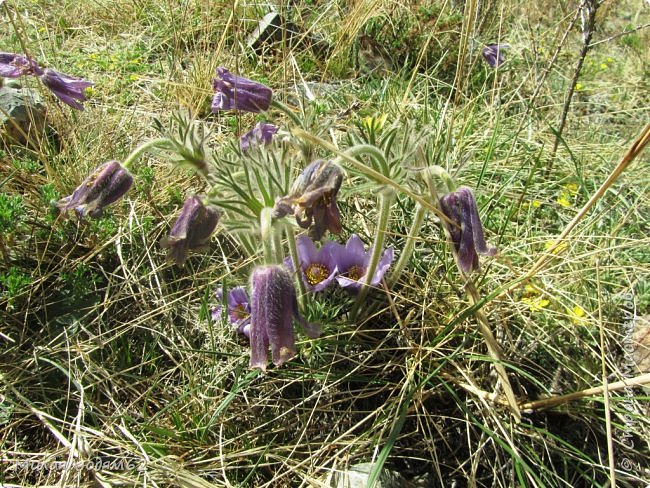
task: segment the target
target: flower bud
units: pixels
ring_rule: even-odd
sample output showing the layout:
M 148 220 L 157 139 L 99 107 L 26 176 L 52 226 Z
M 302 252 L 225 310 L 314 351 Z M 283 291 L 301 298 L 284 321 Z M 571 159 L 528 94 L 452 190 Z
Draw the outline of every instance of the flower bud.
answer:
M 238 110 L 255 113 L 259 113 L 268 109 L 272 98 L 272 91 L 269 87 L 246 78 L 231 74 L 226 68 L 218 67 L 217 72 L 218 78 L 213 80 L 213 88 L 216 92 L 212 102 L 212 111 L 216 112 L 220 110 Z
M 220 216 L 218 210 L 212 206 L 204 206 L 200 198 L 196 196 L 192 196 L 186 200 L 182 209 L 170 232 L 169 236 L 161 241 L 161 247 L 169 249 L 168 257 L 168 261 L 174 261 L 178 266 L 182 266 L 187 258 L 190 250 L 199 249 L 205 246 L 217 225 Z
M 466 187 L 461 187 L 457 191 L 444 195 L 440 200 L 440 208 L 445 215 L 457 225 L 446 225 L 457 253 L 458 264 L 462 271 L 466 273 L 479 268 L 479 261 L 477 252 L 483 255 L 495 256 L 496 248 L 488 246 L 485 240 L 483 229 L 475 199 L 471 190 Z
M 85 90 L 93 85 L 93 82 L 63 74 L 51 69 L 45 69 L 39 78 L 42 82 L 52 93 L 56 97 L 64 103 L 78 110 L 84 110 L 83 103 L 86 99 Z
M 274 209 L 274 217 L 279 218 L 293 212 L 299 226 L 305 229 L 309 229 L 310 236 L 315 240 L 320 240 L 327 229 L 334 234 L 340 234 L 341 230 L 340 214 L 337 205 L 336 198 L 343 179 L 343 171 L 341 167 L 331 161 L 317 160 L 305 168 L 295 181 L 288 195 L 277 200 Z
M 76 188 L 72 195 L 62 198 L 56 205 L 64 215 L 73 208 L 79 219 L 87 215 L 94 218 L 100 217 L 105 207 L 121 198 L 131 188 L 133 181 L 133 177 L 118 161 L 110 161 L 100 166 Z
M 295 290 L 290 273 L 284 267 L 277 265 L 263 265 L 255 268 L 251 276 L 251 316 L 250 333 L 251 355 L 249 364 L 251 368 L 266 370 L 269 345 L 271 348 L 273 364 L 280 366 L 295 356 L 296 352 L 294 331 L 292 323 L 293 317 L 300 322 L 308 336 L 313 338 L 320 336 L 320 326 L 306 322 L 299 312 Z

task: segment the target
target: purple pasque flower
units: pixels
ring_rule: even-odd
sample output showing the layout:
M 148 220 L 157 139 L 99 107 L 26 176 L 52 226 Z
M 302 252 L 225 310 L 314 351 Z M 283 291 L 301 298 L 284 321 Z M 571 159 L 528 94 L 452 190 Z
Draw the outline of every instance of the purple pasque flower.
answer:
M 482 55 L 485 60 L 489 66 L 496 69 L 502 65 L 505 61 L 505 56 L 504 51 L 511 47 L 507 44 L 489 44 L 482 49 Z
M 217 67 L 217 79 L 213 79 L 213 88 L 216 92 L 212 102 L 212 111 L 216 112 L 220 110 L 238 110 L 255 113 L 259 113 L 268 109 L 272 98 L 272 90 L 268 87 L 262 84 L 243 77 L 237 76 L 229 72 L 226 68 Z
M 278 132 L 278 128 L 272 124 L 261 122 L 259 122 L 253 129 L 240 137 L 240 147 L 242 152 L 247 152 L 251 147 L 261 145 L 259 144 L 267 145 L 271 144 L 274 135 Z
M 294 182 L 288 195 L 277 200 L 274 209 L 274 217 L 279 218 L 293 213 L 299 226 L 305 229 L 309 229 L 310 236 L 315 240 L 320 240 L 327 229 L 333 234 L 340 234 L 341 230 L 340 214 L 337 205 L 336 198 L 343 179 L 343 171 L 340 166 L 330 161 L 317 160 L 306 167 Z
M 271 347 L 273 364 L 279 366 L 294 357 L 296 353 L 294 332 L 292 319 L 299 321 L 308 336 L 312 338 L 318 337 L 321 332 L 319 324 L 309 324 L 301 315 L 298 309 L 296 294 L 291 275 L 282 265 L 263 265 L 255 268 L 251 276 L 251 314 L 250 335 L 251 353 L 249 366 L 266 371 L 269 345 Z
M 38 65 L 36 61 L 28 58 L 25 54 L 19 54 L 0 52 L 0 77 L 12 78 L 16 78 L 27 75 L 40 75 L 43 71 Z
M 475 199 L 471 190 L 466 187 L 460 187 L 457 191 L 444 195 L 440 200 L 440 208 L 445 215 L 457 225 L 446 224 L 457 254 L 458 264 L 461 270 L 466 273 L 479 268 L 479 261 L 478 254 L 494 256 L 497 248 L 486 245 L 483 229 Z
M 93 85 L 93 82 L 63 74 L 52 69 L 46 68 L 39 77 L 43 83 L 52 93 L 56 97 L 64 103 L 78 110 L 84 110 L 83 103 L 86 99 L 85 90 Z
M 330 241 L 325 242 L 318 250 L 312 239 L 307 236 L 299 236 L 296 240 L 296 244 L 301 275 L 302 280 L 310 291 L 315 292 L 322 291 L 333 281 L 337 274 L 337 266 L 336 257 L 340 244 Z M 294 271 L 291 258 L 286 258 L 284 264 L 292 271 Z
M 228 290 L 228 294 L 226 307 L 229 323 L 235 326 L 238 332 L 250 338 L 251 306 L 247 291 L 244 287 L 240 286 Z M 223 289 L 219 288 L 216 293 L 219 304 L 211 309 L 211 316 L 213 321 L 220 321 L 222 313 Z
M 58 201 L 56 205 L 64 216 L 73 208 L 79 219 L 87 215 L 93 218 L 101 217 L 103 208 L 120 199 L 129 190 L 133 183 L 133 176 L 118 161 L 109 161 L 100 166 L 77 187 L 72 195 L 65 197 Z
M 207 243 L 210 237 L 217 225 L 220 215 L 218 210 L 213 206 L 205 206 L 198 196 L 192 196 L 186 200 L 181 211 L 168 236 L 161 241 L 161 247 L 169 249 L 167 261 L 174 261 L 178 266 L 182 266 L 187 258 L 190 250 L 203 248 Z
M 372 253 L 372 251 L 365 252 L 363 241 L 355 234 L 352 234 L 344 247 L 341 245 L 336 257 L 337 266 L 339 274 L 336 278 L 341 287 L 354 291 L 358 291 L 363 285 L 365 281 Z M 369 283 L 370 286 L 377 286 L 392 263 L 394 256 L 394 250 L 392 246 L 385 250 Z

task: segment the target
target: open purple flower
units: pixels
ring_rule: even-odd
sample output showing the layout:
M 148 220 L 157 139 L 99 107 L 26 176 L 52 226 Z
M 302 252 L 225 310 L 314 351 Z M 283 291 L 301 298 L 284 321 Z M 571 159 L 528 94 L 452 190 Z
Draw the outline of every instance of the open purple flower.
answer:
M 505 56 L 504 51 L 511 47 L 507 44 L 489 44 L 483 48 L 482 53 L 485 60 L 489 66 L 496 69 L 502 65 L 505 61 Z
M 84 110 L 83 103 L 86 99 L 85 90 L 92 86 L 93 82 L 63 74 L 51 69 L 45 69 L 39 78 L 43 83 L 51 91 L 53 95 L 66 104 L 78 110 Z
M 444 195 L 440 200 L 440 207 L 443 213 L 457 225 L 446 225 L 457 253 L 458 263 L 461 270 L 466 273 L 479 268 L 479 261 L 478 254 L 493 256 L 496 254 L 496 248 L 487 245 L 479 215 L 477 205 L 471 190 L 466 187 L 460 187 L 457 191 Z
M 266 145 L 271 144 L 274 135 L 278 132 L 278 128 L 272 124 L 261 122 L 259 122 L 253 129 L 240 137 L 240 147 L 242 152 L 247 152 L 250 148 L 261 144 Z
M 226 307 L 229 323 L 235 326 L 238 332 L 250 338 L 251 307 L 249 298 L 245 288 L 240 286 L 228 290 L 228 294 Z M 223 291 L 220 287 L 216 293 L 219 304 L 211 310 L 211 316 L 213 321 L 220 321 L 222 314 L 222 308 L 221 304 L 223 299 Z
M 306 236 L 299 236 L 296 240 L 301 276 L 308 289 L 313 292 L 317 292 L 326 288 L 334 279 L 337 273 L 336 255 L 338 254 L 338 249 L 341 245 L 332 241 L 325 242 L 318 250 L 312 239 Z M 284 264 L 292 271 L 294 271 L 291 258 L 286 258 Z
M 72 195 L 62 198 L 56 205 L 64 216 L 73 208 L 79 219 L 87 215 L 96 218 L 102 216 L 103 208 L 120 199 L 131 188 L 133 181 L 133 177 L 118 161 L 110 161 L 100 166 L 77 187 Z
M 336 258 L 337 266 L 339 273 L 336 278 L 340 286 L 357 292 L 362 286 L 366 279 L 367 269 L 370 262 L 372 251 L 366 252 L 362 241 L 356 234 L 352 234 L 348 240 L 345 247 L 341 246 L 337 253 Z M 379 262 L 374 274 L 369 283 L 370 286 L 377 286 L 392 263 L 394 256 L 394 251 L 393 247 L 389 247 L 384 252 Z
M 168 261 L 174 261 L 178 266 L 182 266 L 187 258 L 190 250 L 203 248 L 207 243 L 217 224 L 220 216 L 218 210 L 212 206 L 205 206 L 199 197 L 193 196 L 186 200 L 182 209 L 170 232 L 169 236 L 161 241 L 161 247 L 169 249 L 168 257 Z
M 251 354 L 249 366 L 266 371 L 269 344 L 271 348 L 273 364 L 280 366 L 295 356 L 296 352 L 294 331 L 292 319 L 299 321 L 308 336 L 314 339 L 320 335 L 320 326 L 316 324 L 309 324 L 301 315 L 298 309 L 296 294 L 291 275 L 283 266 L 275 265 L 263 265 L 255 268 L 251 276 L 251 319 L 250 332 Z
M 218 67 L 217 72 L 218 78 L 213 80 L 213 88 L 216 92 L 212 102 L 212 111 L 216 112 L 220 110 L 238 110 L 255 113 L 259 113 L 268 109 L 272 98 L 272 91 L 269 87 L 246 78 L 231 74 L 226 68 Z
M 0 77 L 13 78 L 17 78 L 21 76 L 32 75 L 40 75 L 43 71 L 38 66 L 37 62 L 28 58 L 26 55 L 0 52 Z
M 337 205 L 336 198 L 343 179 L 343 169 L 332 161 L 318 160 L 306 167 L 294 182 L 288 195 L 277 200 L 274 209 L 274 217 L 279 218 L 289 214 L 294 215 L 299 226 L 305 229 L 309 229 L 310 236 L 315 240 L 320 240 L 327 229 L 334 234 L 340 234 L 341 230 L 340 214 Z

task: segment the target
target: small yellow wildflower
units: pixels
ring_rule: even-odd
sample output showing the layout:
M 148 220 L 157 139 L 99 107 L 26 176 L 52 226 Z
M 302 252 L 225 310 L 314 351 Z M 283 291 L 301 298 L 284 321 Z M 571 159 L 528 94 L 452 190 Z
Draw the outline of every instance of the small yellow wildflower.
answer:
M 578 91 L 582 90 L 584 87 L 584 85 L 583 84 L 578 82 L 575 86 L 575 90 Z
M 563 207 L 567 208 L 572 206 L 570 205 L 572 205 L 568 198 L 566 194 L 561 194 L 559 198 L 557 199 L 557 203 Z
M 600 66 L 600 67 L 602 70 L 606 70 L 608 67 L 609 66 L 605 63 L 601 63 Z
M 558 246 L 553 249 L 552 254 L 558 254 L 564 251 L 567 247 L 567 243 L 565 242 L 561 242 Z M 548 250 L 552 248 L 555 242 L 554 240 L 550 240 L 545 243 L 545 249 Z
M 541 202 L 538 200 L 533 200 L 532 202 L 532 206 L 535 208 L 539 208 L 541 206 Z
M 383 114 L 378 116 L 369 116 L 363 119 L 362 123 L 364 127 L 371 131 L 376 131 L 382 129 L 387 119 L 388 114 Z
M 523 297 L 520 301 L 527 304 L 532 312 L 540 311 L 547 307 L 550 303 L 550 300 L 540 297 Z
M 577 194 L 578 190 L 578 186 L 574 183 L 570 183 L 565 185 L 564 184 L 564 188 L 570 193 L 574 195 Z
M 134 82 L 139 80 L 141 78 L 136 74 L 131 74 L 129 77 L 130 81 Z
M 611 57 L 609 57 L 605 60 L 609 63 L 611 63 L 615 60 Z
M 537 288 L 530 284 L 526 284 L 525 287 L 525 291 L 527 295 L 535 295 L 539 294 L 539 292 Z
M 569 317 L 570 317 L 573 324 L 578 325 L 584 325 L 587 321 L 586 313 L 584 309 L 578 305 L 576 305 L 570 310 L 568 310 Z

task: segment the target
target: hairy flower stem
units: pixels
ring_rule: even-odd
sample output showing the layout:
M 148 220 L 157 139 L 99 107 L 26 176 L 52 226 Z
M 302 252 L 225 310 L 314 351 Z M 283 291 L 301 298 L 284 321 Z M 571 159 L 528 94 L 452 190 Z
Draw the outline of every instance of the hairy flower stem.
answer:
M 512 414 L 516 422 L 521 421 L 521 414 L 516 397 L 505 368 L 503 364 L 503 355 L 502 350 L 492 332 L 486 314 L 481 310 L 477 310 L 475 314 L 479 331 L 487 347 L 488 352 L 493 360 L 493 364 L 495 371 L 501 382 L 501 384 Z M 465 279 L 465 289 L 470 300 L 471 305 L 475 305 L 480 302 L 480 295 L 474 283 L 469 276 L 464 275 L 461 270 L 461 274 Z
M 387 281 L 390 288 L 396 283 L 411 257 L 414 249 L 416 240 L 419 235 L 422 223 L 427 213 L 427 209 L 419 203 L 416 203 L 416 208 L 413 217 L 413 221 L 406 239 L 406 242 L 403 248 L 399 259 L 392 271 Z
M 350 313 L 350 319 L 353 323 L 356 319 L 360 308 L 365 302 L 366 297 L 370 288 L 370 283 L 375 273 L 383 251 L 386 231 L 387 231 L 390 217 L 390 213 L 392 205 L 397 195 L 395 191 L 389 188 L 383 188 L 379 194 L 379 221 L 376 230 L 370 261 L 366 271 L 364 281 L 360 289 L 355 303 Z
M 280 111 L 288 117 L 296 126 L 305 128 L 303 122 L 288 106 L 276 100 L 271 100 L 270 106 Z
M 371 145 L 364 144 L 360 145 L 357 145 L 345 151 L 345 154 L 350 157 L 354 157 L 365 154 L 371 157 L 378 163 L 380 168 L 380 172 L 386 177 L 390 177 L 390 171 L 386 160 L 383 153 L 376 147 Z
M 126 169 L 146 151 L 152 148 L 169 149 L 172 145 L 172 141 L 167 138 L 156 138 L 148 141 L 142 144 L 132 151 L 122 163 L 122 166 Z
M 301 307 L 303 298 L 306 294 L 306 289 L 302 278 L 302 274 L 298 254 L 295 235 L 293 230 L 290 226 L 285 224 L 284 227 L 289 247 L 290 254 L 293 266 L 295 271 L 295 275 L 299 292 L 298 297 L 299 304 Z
M 281 229 L 277 229 L 273 228 L 272 231 L 273 242 L 274 258 L 274 264 L 279 264 L 283 263 L 284 255 L 282 243 L 282 234 Z
M 272 207 L 264 207 L 261 212 L 260 217 L 260 226 L 263 249 L 264 257 L 264 264 L 276 264 L 276 257 L 274 251 L 274 229 L 272 223 Z

